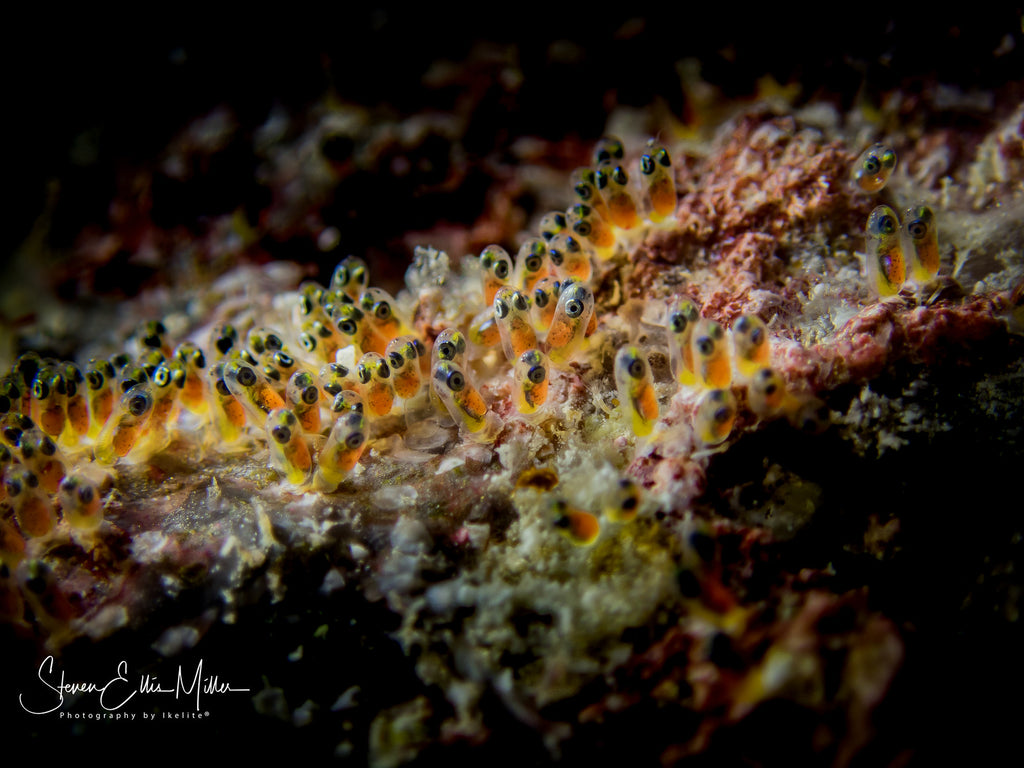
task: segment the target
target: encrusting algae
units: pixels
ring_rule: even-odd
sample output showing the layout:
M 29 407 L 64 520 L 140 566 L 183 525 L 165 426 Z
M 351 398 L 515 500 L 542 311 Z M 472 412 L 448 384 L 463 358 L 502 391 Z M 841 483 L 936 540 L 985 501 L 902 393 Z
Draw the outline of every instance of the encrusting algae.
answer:
M 669 764 L 707 749 L 714 729 L 734 727 L 766 701 L 782 700 L 815 712 L 850 706 L 851 730 L 823 738 L 830 755 L 863 748 L 870 712 L 899 669 L 904 648 L 895 625 L 870 607 L 864 591 L 830 590 L 831 564 L 787 574 L 769 564 L 767 549 L 820 512 L 820 487 L 794 475 L 749 509 L 766 510 L 763 526 L 703 512 L 716 461 L 747 455 L 745 445 L 834 445 L 848 394 L 890 368 L 940 358 L 975 340 L 1010 345 L 1005 319 L 1015 311 L 1006 283 L 1021 277 L 1019 260 L 958 290 L 955 257 L 968 244 L 983 251 L 986 236 L 955 231 L 949 222 L 974 218 L 977 231 L 997 232 L 1024 209 L 1018 183 L 999 212 L 970 209 L 969 196 L 917 183 L 896 160 L 897 138 L 873 144 L 859 156 L 835 116 L 793 115 L 760 105 L 735 114 L 707 144 L 666 132 L 651 140 L 622 120 L 623 138 L 603 137 L 562 189 L 564 210 L 540 211 L 516 242 L 493 243 L 461 258 L 425 244 L 417 249 L 401 290 L 389 294 L 359 254 L 345 256 L 322 284 L 287 264 L 238 267 L 195 294 L 190 310 L 144 320 L 119 346 L 68 361 L 25 350 L 11 362 L 0 384 L 2 503 L 0 614 L 12 632 L 55 652 L 84 636 L 95 642 L 144 620 L 183 589 L 184 569 L 197 564 L 225 622 L 237 620 L 254 579 L 282 600 L 290 568 L 326 552 L 336 579 L 357 581 L 369 601 L 381 599 L 401 618 L 394 636 L 424 684 L 443 692 L 451 706 L 438 727 L 429 704 L 385 709 L 374 719 L 368 750 L 383 765 L 408 716 L 439 740 L 483 742 L 488 732 L 478 709 L 489 696 L 539 734 L 551 754 L 643 700 L 703 719 L 671 739 L 661 758 Z M 184 644 L 172 626 L 154 646 L 173 656 Z M 136 569 L 164 576 L 135 593 Z M 824 669 L 838 658 L 843 671 L 838 691 Z M 762 588 L 745 583 L 751 572 L 772 571 Z M 858 688 L 854 679 L 871 666 L 873 686 Z M 741 505 L 739 488 L 721 504 Z

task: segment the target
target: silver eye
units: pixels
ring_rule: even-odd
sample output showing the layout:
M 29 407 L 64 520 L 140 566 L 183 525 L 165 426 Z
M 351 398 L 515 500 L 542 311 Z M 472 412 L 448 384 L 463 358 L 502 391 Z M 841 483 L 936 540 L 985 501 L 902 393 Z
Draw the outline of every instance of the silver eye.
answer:
M 149 410 L 151 403 L 149 396 L 142 394 L 138 394 L 129 399 L 128 409 L 131 414 L 136 416 L 140 416 L 144 414 Z
M 577 318 L 583 313 L 583 303 L 575 299 L 571 299 L 567 301 L 566 300 L 565 309 L 566 314 L 571 318 Z
M 465 380 L 463 374 L 458 371 L 453 371 L 448 375 L 446 383 L 450 390 L 457 392 L 463 390 L 465 386 Z
M 504 319 L 508 315 L 509 311 L 508 305 L 502 299 L 496 299 L 494 303 L 494 311 L 496 316 L 500 319 Z
M 257 378 L 256 373 L 249 367 L 243 366 L 239 366 L 237 371 L 236 378 L 239 383 L 240 384 L 245 387 L 250 387 L 256 384 Z

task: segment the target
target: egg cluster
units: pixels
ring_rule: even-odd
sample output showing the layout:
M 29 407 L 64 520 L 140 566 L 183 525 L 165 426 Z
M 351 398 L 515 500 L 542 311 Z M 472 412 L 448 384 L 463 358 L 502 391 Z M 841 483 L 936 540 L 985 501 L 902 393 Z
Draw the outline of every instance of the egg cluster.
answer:
M 890 205 L 880 204 L 871 212 L 866 225 L 866 271 L 870 288 L 875 295 L 885 298 L 897 295 L 908 278 L 922 286 L 937 276 L 940 264 L 936 224 L 933 210 L 922 202 L 904 208 L 902 220 Z M 853 166 L 852 177 L 859 191 L 870 194 L 880 193 L 885 188 L 897 163 L 897 155 L 891 147 L 877 142 L 863 151 Z M 911 270 L 908 276 L 908 256 Z
M 510 413 L 533 426 L 561 415 L 548 396 L 551 382 L 595 360 L 599 319 L 595 306 L 595 274 L 622 258 L 634 234 L 671 223 L 678 198 L 669 151 L 649 141 L 638 161 L 639 184 L 631 185 L 621 140 L 605 137 L 594 150 L 593 164 L 571 174 L 576 203 L 541 217 L 538 235 L 525 239 L 513 258 L 500 244 L 486 247 L 469 271 L 479 274 L 479 287 L 466 290 L 463 316 L 473 318 L 464 327 L 418 324 L 386 290 L 370 285 L 367 264 L 353 255 L 339 262 L 327 285 L 306 281 L 292 294 L 278 327 L 221 323 L 185 339 L 174 339 L 162 321 L 147 321 L 126 340 L 122 353 L 78 364 L 24 353 L 1 380 L 0 498 L 4 506 L 0 559 L 16 567 L 28 537 L 46 537 L 63 518 L 76 535 L 89 537 L 103 521 L 103 499 L 120 464 L 142 464 L 180 438 L 219 452 L 266 446 L 269 463 L 292 492 L 336 493 L 373 443 L 403 421 L 407 430 L 456 428 L 463 439 L 488 445 L 502 439 Z M 714 447 L 729 438 L 740 408 L 732 387 L 746 388 L 745 401 L 757 419 L 785 415 L 801 428 L 815 430 L 824 424 L 819 400 L 789 393 L 781 376 L 772 368 L 768 327 L 756 315 L 741 315 L 728 331 L 684 295 L 663 306 L 658 321 L 675 383 L 694 400 L 691 424 L 700 444 Z M 662 413 L 647 350 L 632 338 L 614 356 L 615 409 L 640 443 L 654 432 Z M 595 516 L 560 502 L 551 507 L 552 523 L 581 545 L 592 542 L 599 525 Z M 474 376 L 476 363 L 500 349 L 505 361 L 490 368 L 511 379 L 511 403 L 499 408 Z M 629 481 L 614 520 L 636 512 L 639 488 Z

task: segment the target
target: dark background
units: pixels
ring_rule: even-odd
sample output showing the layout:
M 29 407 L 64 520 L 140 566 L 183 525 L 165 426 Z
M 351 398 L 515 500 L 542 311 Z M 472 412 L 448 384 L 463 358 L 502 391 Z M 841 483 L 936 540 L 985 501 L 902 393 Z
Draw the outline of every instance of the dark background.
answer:
M 1024 78 L 1020 8 L 953 15 L 936 9 L 904 11 L 864 5 L 816 14 L 767 6 L 756 11 L 673 9 L 635 17 L 628 6 L 605 11 L 589 6 L 562 10 L 532 6 L 501 7 L 462 19 L 459 12 L 423 4 L 407 11 L 357 7 L 294 18 L 241 13 L 230 19 L 175 13 L 144 26 L 130 18 L 50 15 L 9 26 L 3 48 L 3 119 L 9 185 L 0 253 L 5 257 L 21 241 L 44 206 L 48 179 L 62 179 L 62 200 L 51 233 L 52 245 L 66 247 L 86 223 L 104 224 L 119 165 L 151 162 L 191 120 L 224 103 L 232 108 L 244 131 L 262 124 L 275 103 L 296 114 L 332 87 L 344 101 L 391 108 L 396 115 L 454 108 L 460 88 L 424 88 L 422 76 L 435 61 L 468 62 L 481 41 L 513 46 L 522 78 L 514 90 L 493 81 L 479 98 L 464 143 L 482 156 L 521 136 L 598 138 L 615 104 L 646 106 L 660 98 L 677 117 L 687 110 L 675 64 L 683 58 L 699 58 L 704 79 L 720 87 L 726 97 L 752 96 L 757 78 L 770 73 L 781 83 L 800 82 L 801 100 L 825 96 L 847 110 L 862 93 L 879 94 L 897 86 L 911 93 L 938 82 L 985 90 Z M 218 200 L 218 182 L 230 193 L 230 181 L 251 171 L 250 158 L 234 152 L 200 195 L 168 196 L 161 212 L 169 224 L 237 201 Z M 386 223 L 389 232 L 419 227 L 436 212 L 396 212 Z M 381 220 L 368 212 L 358 244 L 380 241 Z M 86 163 L 71 151 L 83 135 L 92 151 Z M 1018 43 L 1008 54 L 993 55 L 1008 34 Z

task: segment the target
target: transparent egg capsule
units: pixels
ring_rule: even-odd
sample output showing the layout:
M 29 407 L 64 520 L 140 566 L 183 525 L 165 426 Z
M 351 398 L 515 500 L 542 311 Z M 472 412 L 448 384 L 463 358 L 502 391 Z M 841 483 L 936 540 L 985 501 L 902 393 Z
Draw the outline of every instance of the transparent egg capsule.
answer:
M 365 418 L 360 411 L 351 410 L 341 414 L 334 424 L 326 442 L 318 455 L 318 462 L 313 486 L 323 492 L 333 492 L 357 464 L 364 451 L 368 437 L 368 426 Z
M 343 304 L 332 308 L 331 320 L 341 335 L 342 343 L 346 346 L 352 343 L 359 354 L 372 351 L 382 355 L 386 349 L 387 339 L 377 331 L 376 327 L 366 318 L 362 310 L 357 305 Z
M 467 332 L 467 338 L 474 346 L 488 348 L 496 346 L 500 343 L 501 337 L 497 322 L 492 305 L 475 316 L 471 322 Z
M 697 382 L 691 342 L 694 330 L 700 318 L 699 309 L 693 301 L 685 297 L 679 299 L 670 307 L 667 324 L 670 337 L 669 349 L 670 365 L 673 376 L 681 384 L 691 386 Z
M 56 524 L 56 516 L 49 496 L 40 486 L 39 479 L 28 467 L 14 467 L 5 478 L 7 499 L 13 510 L 18 527 L 24 536 L 32 538 L 44 536 L 52 531 Z
M 532 292 L 531 313 L 531 320 L 540 337 L 546 335 L 554 316 L 560 294 L 560 281 L 555 277 L 550 276 L 539 281 Z
M 108 361 L 101 358 L 94 358 L 89 360 L 84 373 L 86 389 L 90 415 L 90 426 L 87 434 L 91 438 L 95 438 L 109 417 L 113 410 L 115 399 L 114 386 L 116 374 L 113 367 Z
M 549 251 L 549 258 L 555 274 L 562 281 L 570 278 L 585 282 L 589 281 L 592 273 L 592 266 L 589 255 L 583 247 L 578 239 L 567 232 L 563 232 L 551 240 Z
M 732 334 L 736 368 L 741 377 L 746 378 L 759 369 L 767 365 L 770 361 L 770 348 L 768 330 L 764 322 L 754 315 L 745 314 L 740 316 L 734 323 L 732 329 Z
M 516 408 L 521 414 L 534 414 L 543 406 L 547 398 L 549 383 L 549 363 L 545 354 L 538 349 L 529 349 L 521 354 L 515 362 L 513 372 Z
M 587 286 L 578 282 L 565 281 L 562 285 L 557 305 L 545 340 L 548 350 L 549 359 L 557 365 L 566 363 L 583 347 L 584 339 L 592 317 L 595 303 L 593 294 Z
M 400 316 L 396 301 L 393 296 L 383 289 L 375 287 L 369 287 L 361 293 L 358 301 L 358 305 L 367 319 L 374 327 L 378 335 L 383 338 L 386 342 L 400 335 L 408 334 L 410 330 L 408 322 Z
M 620 164 L 624 157 L 624 146 L 621 140 L 613 136 L 604 136 L 596 143 L 593 154 L 593 164 L 598 167 L 606 165 L 616 165 Z
M 747 391 L 747 397 L 750 410 L 761 419 L 771 418 L 781 410 L 786 397 L 786 387 L 785 382 L 782 378 L 772 367 L 761 367 L 751 376 Z
M 265 426 L 272 465 L 290 485 L 300 486 L 306 482 L 312 470 L 312 458 L 303 436 L 303 431 L 296 415 L 286 408 L 280 408 L 271 411 L 267 416 Z
M 861 191 L 869 193 L 876 193 L 885 187 L 897 163 L 897 157 L 895 151 L 890 147 L 882 143 L 876 143 L 869 147 L 857 158 L 852 171 L 853 179 Z
M 17 378 L 11 375 L 0 378 L 0 415 L 13 411 L 20 410 L 22 401 L 22 386 Z
M 705 318 L 698 321 L 693 333 L 691 342 L 696 378 L 699 385 L 713 389 L 728 387 L 731 381 L 731 367 L 726 334 L 719 323 Z
M 256 367 L 234 359 L 225 365 L 223 371 L 223 379 L 229 391 L 244 408 L 252 425 L 264 426 L 268 413 L 274 410 L 284 408 L 284 399 L 270 384 L 262 373 Z
M 95 483 L 81 473 L 71 473 L 62 480 L 57 496 L 64 519 L 75 529 L 89 531 L 97 529 L 103 521 L 103 513 L 100 493 Z
M 67 388 L 64 377 L 56 367 L 41 367 L 37 373 L 31 389 L 32 397 L 30 418 L 47 434 L 57 438 L 64 431 L 66 420 L 66 410 Z
M 868 281 L 874 293 L 882 297 L 889 297 L 898 293 L 906 278 L 906 266 L 899 231 L 899 220 L 893 209 L 885 205 L 879 205 L 870 213 L 866 228 L 866 270 L 868 274 Z
M 95 458 L 102 464 L 112 464 L 120 458 L 126 457 L 143 435 L 153 409 L 154 399 L 151 389 L 152 385 L 147 382 L 134 385 L 121 396 L 113 412 L 97 438 L 94 448 Z
M 464 433 L 474 434 L 487 432 L 493 420 L 481 395 L 470 382 L 460 366 L 456 362 L 440 361 L 432 373 L 432 388 L 447 409 L 451 417 Z
M 660 222 L 673 215 L 677 205 L 675 181 L 670 156 L 665 147 L 651 144 L 645 154 L 641 156 L 640 165 L 644 201 L 648 219 L 653 222 Z
M 343 340 L 330 321 L 324 322 L 316 318 L 316 320 L 307 320 L 301 324 L 299 336 L 299 346 L 312 359 L 322 362 L 333 361 L 338 350 L 344 346 Z
M 337 393 L 331 402 L 329 409 L 333 418 L 335 418 L 349 411 L 355 411 L 363 415 L 365 407 L 362 396 L 355 390 L 346 389 Z
M 338 309 L 343 306 L 356 306 L 358 301 L 358 295 L 354 298 L 344 291 L 339 289 L 328 289 L 321 297 L 321 308 L 329 320 L 333 317 Z
M 659 416 L 659 408 L 649 365 L 645 357 L 635 346 L 621 348 L 616 355 L 614 366 L 614 375 L 618 392 L 619 404 L 626 414 L 633 431 L 639 438 L 650 434 Z
M 318 374 L 318 383 L 323 392 L 331 399 L 344 390 L 357 390 L 359 386 L 359 380 L 355 372 L 340 363 L 328 363 L 321 368 Z
M 528 238 L 518 251 L 511 285 L 528 295 L 538 281 L 548 275 L 551 268 L 549 257 L 547 241 L 540 238 Z
M 391 370 L 395 394 L 400 398 L 407 399 L 415 397 L 421 389 L 421 371 L 420 362 L 421 356 L 425 356 L 426 350 L 422 343 L 414 336 L 407 334 L 396 338 L 389 342 L 386 352 L 386 359 Z
M 65 412 L 66 416 L 64 432 L 60 436 L 61 443 L 68 446 L 77 445 L 80 439 L 88 434 L 90 420 L 87 393 L 84 376 L 80 368 L 74 363 L 67 362 L 62 364 L 61 371 L 65 381 L 67 392 L 65 403 Z
M 152 450 L 162 450 L 169 442 L 168 426 L 177 414 L 180 395 L 183 391 L 186 378 L 185 367 L 178 360 L 169 360 L 163 362 L 154 372 L 151 380 L 153 397 L 153 408 L 147 427 L 149 435 L 146 447 Z
M 266 327 L 254 327 L 247 333 L 247 347 L 254 353 L 257 358 L 267 352 L 279 351 L 285 348 L 284 336 L 278 330 Z
M 12 366 L 10 373 L 11 378 L 20 393 L 21 399 L 20 406 L 12 402 L 12 409 L 30 416 L 31 410 L 31 394 L 36 375 L 42 363 L 40 356 L 34 352 L 27 352 L 20 355 Z
M 524 352 L 537 346 L 537 337 L 530 321 L 529 301 L 523 293 L 507 285 L 497 291 L 493 304 L 494 315 L 500 336 L 502 346 L 507 359 L 513 363 Z
M 219 360 L 227 355 L 239 345 L 239 335 L 237 329 L 231 324 L 222 324 L 212 328 L 210 332 L 208 349 L 210 349 L 215 360 Z
M 323 323 L 329 323 L 329 315 L 324 309 L 324 302 L 328 289 L 316 281 L 304 281 L 299 286 L 296 306 L 298 322 L 300 324 L 306 321 L 318 320 Z
M 607 206 L 610 223 L 619 229 L 628 230 L 636 226 L 639 222 L 636 202 L 629 188 L 629 178 L 627 173 L 621 165 L 600 167 L 596 173 L 597 186 Z
M 924 284 L 934 278 L 939 271 L 940 263 L 935 218 L 932 210 L 928 205 L 918 204 L 909 207 L 904 211 L 902 229 L 908 246 L 907 250 L 914 279 L 920 284 Z
M 183 406 L 192 413 L 201 414 L 206 413 L 208 406 L 208 401 L 206 391 L 206 356 L 202 349 L 193 343 L 186 341 L 176 347 L 172 357 L 184 366 L 185 377 L 180 396 L 180 400 Z
M 600 523 L 595 515 L 572 506 L 561 499 L 553 499 L 550 504 L 550 513 L 553 526 L 565 537 L 576 546 L 590 546 L 595 542 L 600 533 Z
M 171 354 L 171 350 L 167 343 L 167 329 L 163 322 L 159 320 L 151 320 L 145 322 L 137 331 L 135 336 L 141 349 L 137 350 L 141 353 L 147 350 L 158 350 L 166 357 Z
M 546 241 L 550 241 L 554 236 L 565 230 L 567 226 L 567 222 L 565 214 L 559 211 L 551 211 L 543 215 L 539 224 L 539 230 L 541 238 Z
M 372 352 L 368 352 L 361 357 L 356 367 L 356 374 L 360 384 L 359 391 L 363 398 L 368 416 L 379 417 L 388 415 L 394 406 L 395 392 L 390 369 L 385 359 L 382 355 Z
M 321 395 L 314 376 L 307 371 L 296 371 L 291 376 L 286 387 L 285 399 L 286 405 L 295 415 L 303 431 L 308 434 L 313 434 L 319 432 L 321 428 L 321 417 L 319 404 Z
M 732 430 L 737 413 L 737 404 L 735 398 L 729 389 L 710 389 L 701 397 L 694 415 L 694 428 L 698 438 L 705 445 L 718 445 L 727 439 Z
M 329 288 L 336 290 L 343 290 L 352 300 L 357 300 L 362 293 L 368 286 L 369 273 L 366 263 L 360 258 L 353 256 L 348 256 L 339 263 L 333 272 Z
M 583 203 L 579 203 L 570 207 L 566 216 L 569 228 L 575 237 L 588 244 L 593 251 L 601 258 L 607 258 L 612 254 L 616 241 L 616 236 L 612 228 L 597 212 L 593 207 Z
M 30 427 L 22 432 L 17 449 L 17 454 L 23 465 L 32 471 L 38 480 L 40 488 L 45 492 L 51 494 L 56 492 L 61 480 L 64 478 L 68 461 L 53 439 L 44 433 L 37 427 Z
M 578 168 L 571 173 L 570 182 L 578 200 L 594 209 L 603 220 L 611 222 L 611 215 L 607 205 L 599 190 L 597 177 L 595 171 L 590 168 Z
M 117 369 L 117 375 L 115 379 L 115 394 L 118 396 L 122 395 L 136 385 L 141 384 L 148 383 L 150 378 L 149 374 L 143 366 L 134 364 L 130 362 L 125 365 Z
M 221 361 L 208 369 L 207 376 L 208 380 L 207 395 L 213 422 L 222 442 L 230 445 L 239 441 L 243 435 L 247 418 L 245 409 L 228 388 L 223 376 L 225 362 Z
M 460 331 L 454 328 L 446 328 L 441 331 L 436 338 L 432 347 L 431 364 L 431 370 L 441 361 L 455 362 L 462 366 L 465 362 L 464 358 L 467 347 L 467 341 L 465 335 Z
M 491 306 L 495 295 L 500 287 L 507 285 L 512 278 L 513 268 L 512 260 L 508 253 L 500 245 L 489 245 L 482 252 L 480 256 L 481 274 L 481 285 L 485 306 Z
M 277 350 L 273 351 L 267 350 L 258 357 L 259 369 L 273 389 L 283 398 L 287 383 L 292 374 L 301 369 L 298 360 L 285 350 Z
M 28 430 L 33 429 L 35 425 L 31 418 L 22 413 L 15 411 L 11 411 L 0 418 L 0 436 L 7 445 L 13 449 L 17 449 L 23 433 Z

